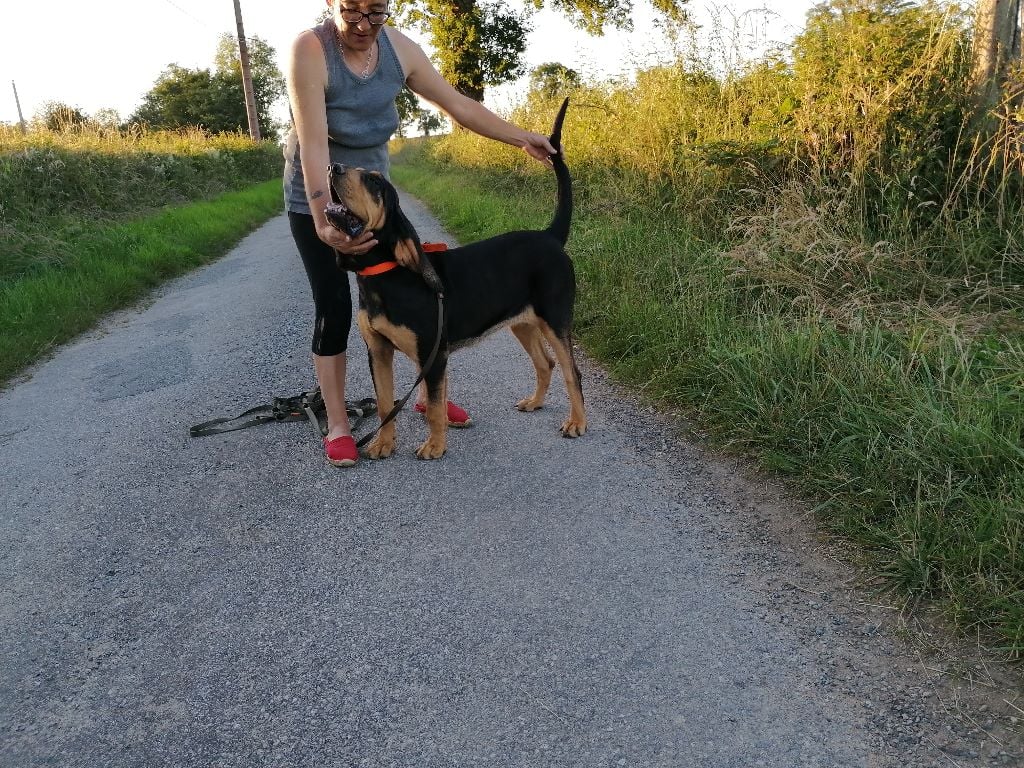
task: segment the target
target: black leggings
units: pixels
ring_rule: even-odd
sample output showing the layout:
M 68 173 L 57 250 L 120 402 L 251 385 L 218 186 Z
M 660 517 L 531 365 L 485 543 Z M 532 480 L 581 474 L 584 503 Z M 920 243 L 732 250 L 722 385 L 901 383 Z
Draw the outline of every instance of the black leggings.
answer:
M 337 267 L 335 250 L 317 237 L 313 215 L 291 212 L 287 212 L 292 235 L 304 265 L 313 294 L 316 315 L 312 343 L 312 353 L 319 356 L 334 356 L 345 352 L 352 319 L 352 303 L 347 273 Z

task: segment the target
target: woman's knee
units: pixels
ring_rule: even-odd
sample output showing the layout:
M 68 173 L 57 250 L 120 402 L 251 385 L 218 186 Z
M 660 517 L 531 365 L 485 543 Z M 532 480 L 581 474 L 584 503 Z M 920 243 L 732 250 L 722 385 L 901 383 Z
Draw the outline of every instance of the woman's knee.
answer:
M 318 313 L 312 343 L 312 350 L 314 354 L 322 356 L 331 356 L 341 354 L 347 351 L 347 342 L 351 324 L 351 317 L 345 318 L 334 315 Z

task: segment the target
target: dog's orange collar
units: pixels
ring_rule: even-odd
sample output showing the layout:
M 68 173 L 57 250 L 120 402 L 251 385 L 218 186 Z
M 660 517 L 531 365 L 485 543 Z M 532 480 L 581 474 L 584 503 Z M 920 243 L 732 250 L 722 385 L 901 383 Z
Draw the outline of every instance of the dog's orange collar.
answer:
M 360 276 L 372 276 L 384 273 L 398 267 L 398 263 L 395 261 L 386 261 L 365 268 L 356 272 Z

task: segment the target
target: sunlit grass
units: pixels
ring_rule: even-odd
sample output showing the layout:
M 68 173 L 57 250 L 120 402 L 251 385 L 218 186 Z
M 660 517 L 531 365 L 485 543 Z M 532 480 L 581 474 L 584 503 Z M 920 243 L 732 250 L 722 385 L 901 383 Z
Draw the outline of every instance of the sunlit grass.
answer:
M 270 143 L 252 143 L 248 138 L 235 135 L 206 136 L 196 131 L 122 133 L 91 129 L 61 132 L 36 130 L 23 135 L 14 128 L 0 128 L 0 240 L 5 244 L 0 259 L 0 280 L 13 278 L 32 270 L 62 264 L 73 250 L 82 229 L 100 221 L 120 222 L 182 202 L 205 199 L 279 176 L 282 163 L 279 147 Z

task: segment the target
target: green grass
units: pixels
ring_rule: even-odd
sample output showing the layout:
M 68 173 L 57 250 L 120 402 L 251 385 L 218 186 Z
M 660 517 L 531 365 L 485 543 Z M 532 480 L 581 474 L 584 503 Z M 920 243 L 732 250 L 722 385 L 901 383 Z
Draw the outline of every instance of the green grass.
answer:
M 158 213 L 167 206 L 205 200 L 264 181 L 280 177 L 280 148 L 268 142 L 256 143 L 234 134 L 210 136 L 194 131 L 121 134 L 92 128 L 62 133 L 37 129 L 23 135 L 14 129 L 0 126 L 0 239 L 5 244 L 0 257 L 0 281 L 66 263 L 77 252 L 80 240 L 94 237 L 96 229 Z
M 149 215 L 117 223 L 90 224 L 81 220 L 74 222 L 75 236 L 62 244 L 61 253 L 38 259 L 31 267 L 0 281 L 0 336 L 4 341 L 0 355 L 0 384 L 59 344 L 92 327 L 104 314 L 134 302 L 162 282 L 219 257 L 253 229 L 282 209 L 279 179 L 222 195 L 212 200 L 180 204 Z
M 1024 646 L 1024 336 L 1017 331 L 964 333 L 921 311 L 913 301 L 887 303 L 885 313 L 866 303 L 830 315 L 821 303 L 794 301 L 800 295 L 753 278 L 736 253 L 739 237 L 693 225 L 674 208 L 632 204 L 620 193 L 625 180 L 606 185 L 585 174 L 577 189 L 577 205 L 570 245 L 578 276 L 577 333 L 584 345 L 617 376 L 659 401 L 685 409 L 725 448 L 757 457 L 765 467 L 784 473 L 803 491 L 818 499 L 818 518 L 831 529 L 860 542 L 889 587 L 910 601 L 935 600 L 964 628 L 977 628 L 1008 657 L 1020 657 Z M 425 200 L 462 242 L 510 229 L 546 225 L 554 205 L 554 181 L 549 175 L 507 167 L 465 169 L 443 161 L 413 145 L 398 155 L 391 173 L 398 184 Z

